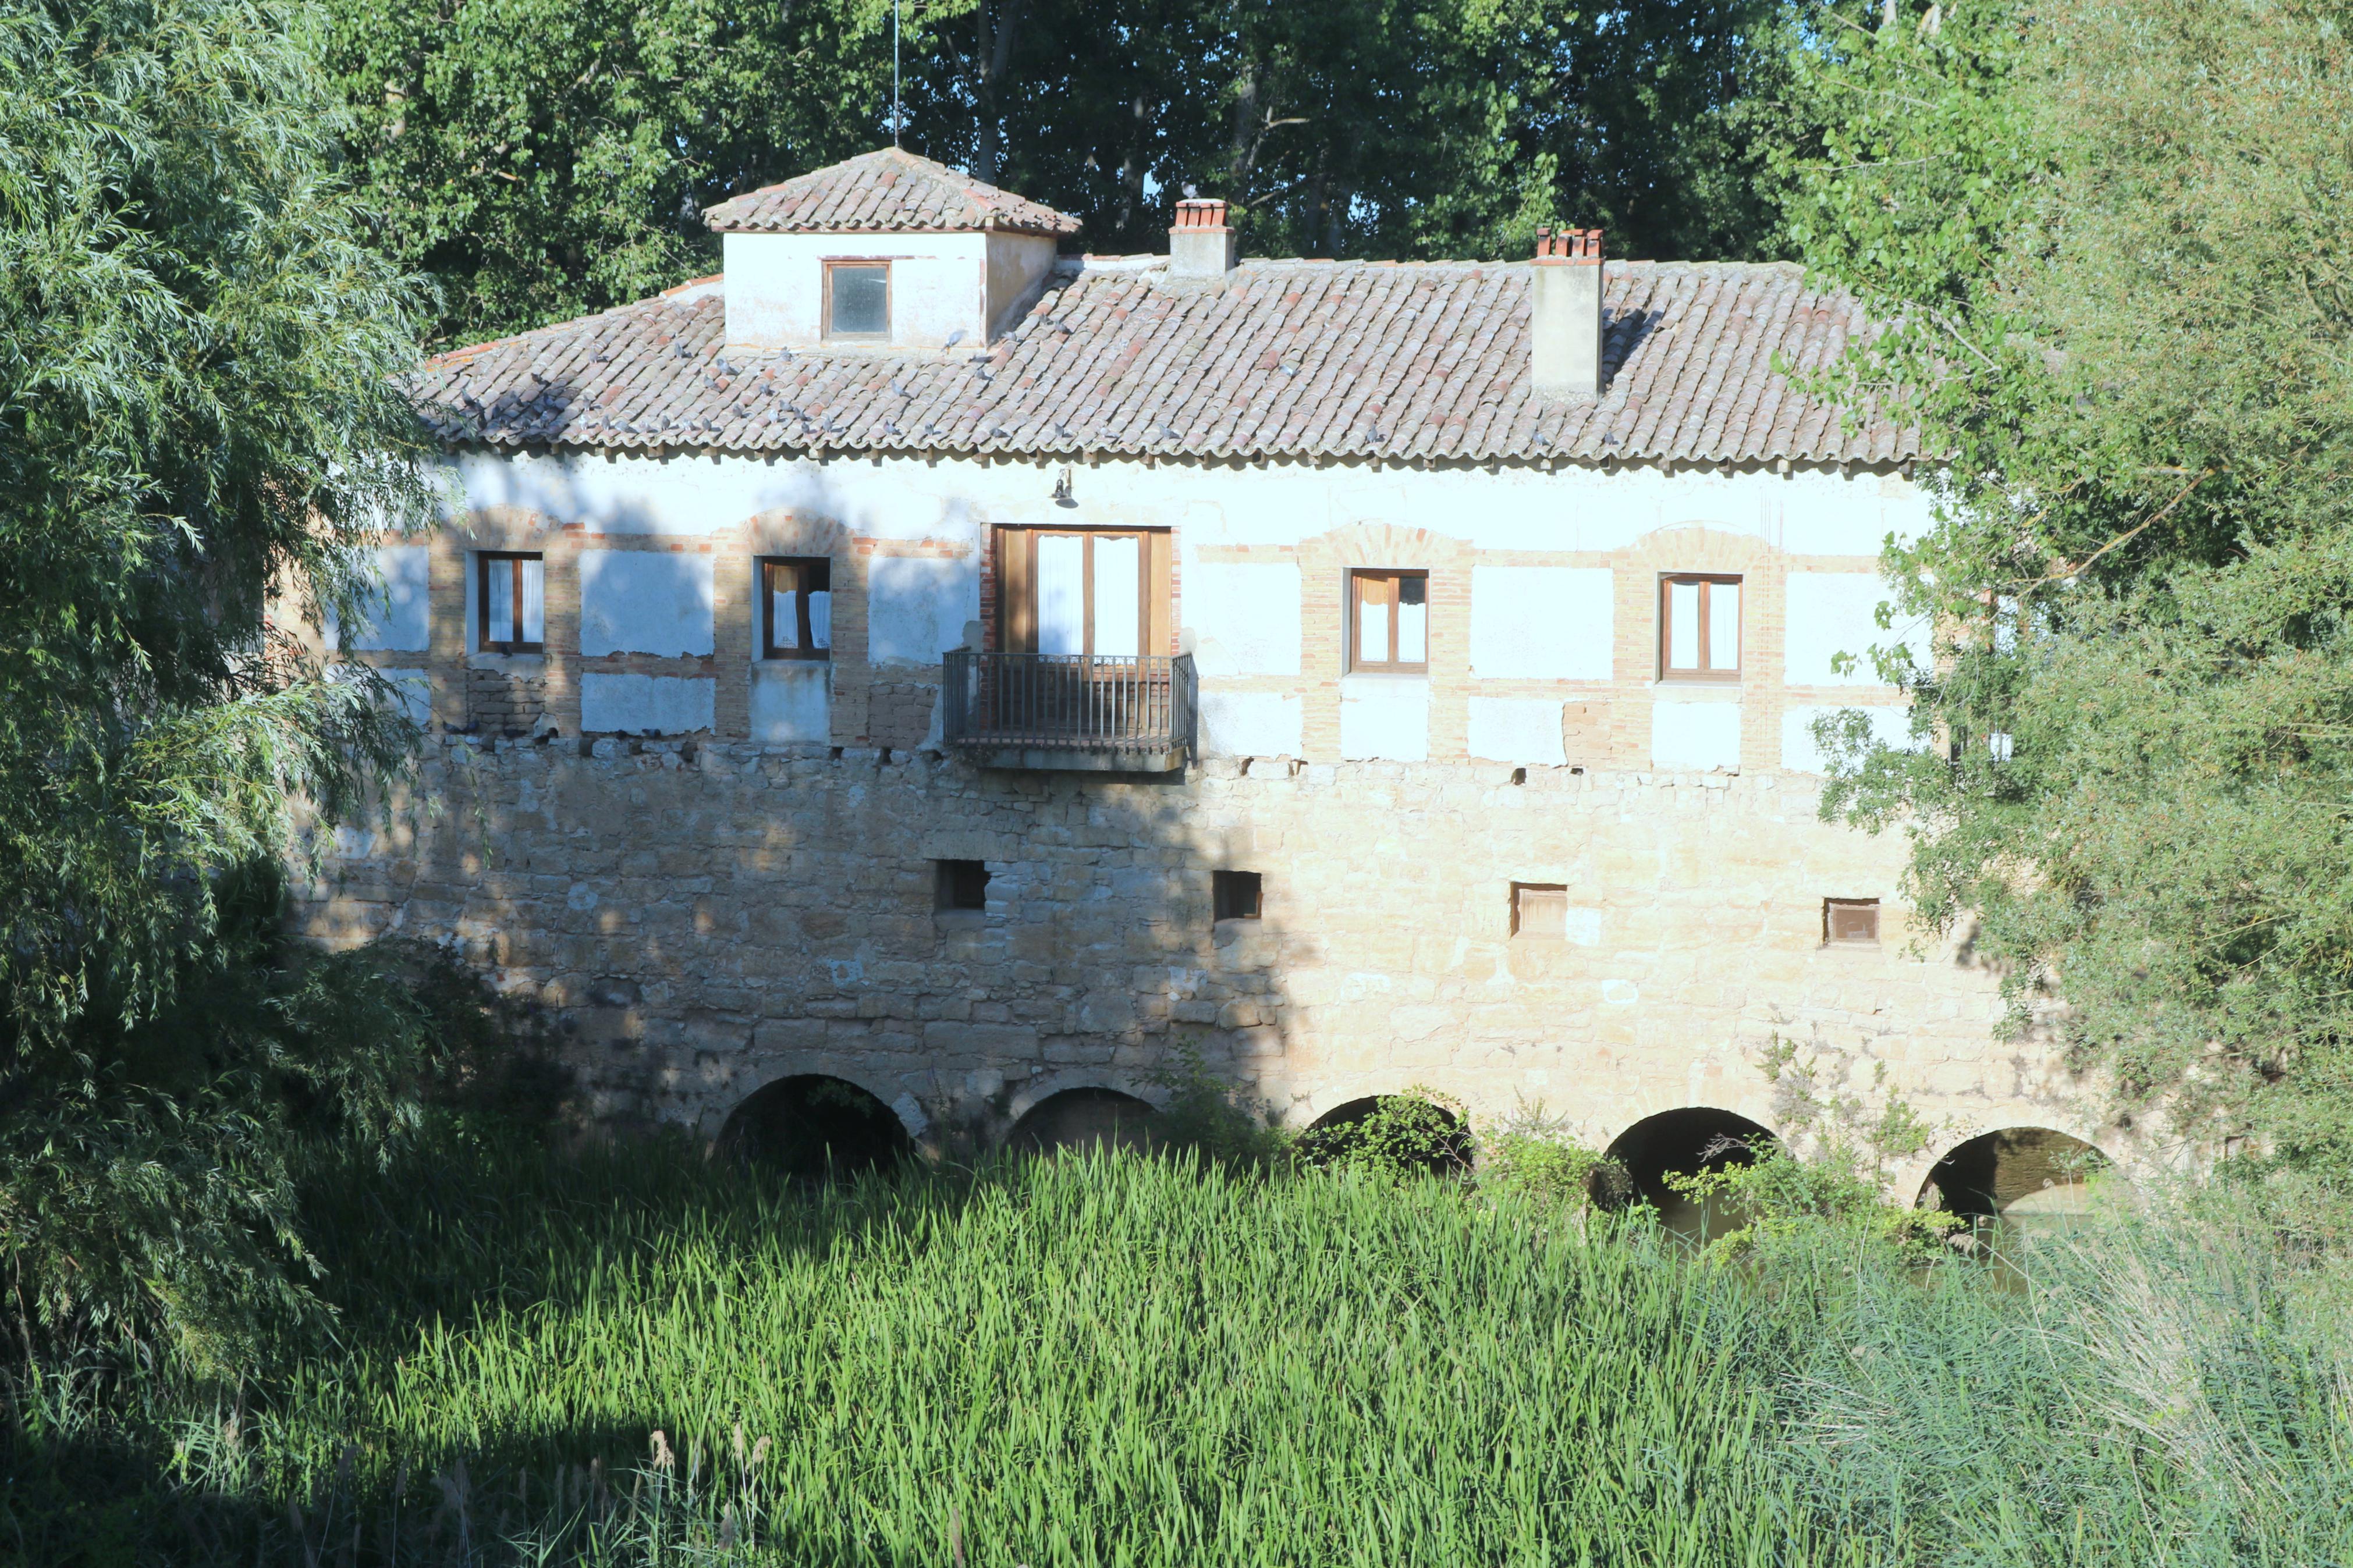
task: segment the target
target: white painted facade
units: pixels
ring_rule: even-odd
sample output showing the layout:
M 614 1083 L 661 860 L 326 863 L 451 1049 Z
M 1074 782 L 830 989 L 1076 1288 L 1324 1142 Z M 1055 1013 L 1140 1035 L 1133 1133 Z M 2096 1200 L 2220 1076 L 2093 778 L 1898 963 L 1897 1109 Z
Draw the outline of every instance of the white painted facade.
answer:
M 449 458 L 447 511 L 453 522 L 491 513 L 581 537 L 579 653 L 686 657 L 713 652 L 714 555 L 646 548 L 667 542 L 711 552 L 760 517 L 820 521 L 871 547 L 863 656 L 878 670 L 933 671 L 982 616 L 984 562 L 995 527 L 1169 530 L 1175 541 L 1180 645 L 1194 653 L 1201 679 L 1202 746 L 1208 754 L 1307 755 L 1309 689 L 1337 685 L 1338 759 L 1411 762 L 1453 753 L 1536 766 L 1563 766 L 1562 704 L 1599 691 L 1651 704 L 1634 763 L 1677 771 L 1736 770 L 1772 736 L 1771 763 L 1796 772 L 1820 768 L 1810 725 L 1822 712 L 1869 707 L 1882 734 L 1904 733 L 1896 693 L 1876 681 L 1870 652 L 1904 637 L 1874 618 L 1887 593 L 1875 566 L 1883 541 L 1913 537 L 1930 521 L 1926 495 L 1895 472 L 1420 468 L 1276 464 L 1262 468 L 1109 460 L 1073 470 L 1069 507 L 1057 503 L 1060 465 L 950 458 L 777 459 L 733 456 L 501 455 L 476 451 Z M 1468 666 L 1453 678 L 1354 674 L 1338 647 L 1311 647 L 1306 628 L 1345 595 L 1345 570 L 1319 560 L 1318 546 L 1371 536 L 1427 542 L 1391 548 L 1377 564 L 1440 570 L 1467 561 L 1463 595 L 1433 604 L 1437 637 L 1461 639 Z M 1640 577 L 1714 565 L 1702 556 L 1722 548 L 1759 550 L 1786 568 L 1785 635 L 1750 630 L 1744 679 L 1728 687 L 1662 681 L 1641 667 L 1653 627 Z M 818 669 L 760 660 L 753 650 L 753 737 L 778 744 L 825 738 L 835 692 Z M 678 733 L 711 710 L 707 692 L 609 678 L 582 684 L 582 725 L 591 731 Z M 422 550 L 386 551 L 387 612 L 357 647 L 423 647 Z M 1468 709 L 1460 740 L 1434 742 L 1430 718 L 1452 689 Z M 1776 689 L 1770 712 L 1745 717 L 1760 685 Z
M 1040 291 L 1053 267 L 1057 242 L 1050 237 L 994 231 L 937 234 L 728 233 L 723 237 L 728 344 L 748 349 L 809 348 L 824 342 L 825 269 L 828 262 L 887 262 L 890 266 L 889 338 L 877 350 L 938 351 L 955 341 L 975 344 L 990 341 L 1014 321 Z

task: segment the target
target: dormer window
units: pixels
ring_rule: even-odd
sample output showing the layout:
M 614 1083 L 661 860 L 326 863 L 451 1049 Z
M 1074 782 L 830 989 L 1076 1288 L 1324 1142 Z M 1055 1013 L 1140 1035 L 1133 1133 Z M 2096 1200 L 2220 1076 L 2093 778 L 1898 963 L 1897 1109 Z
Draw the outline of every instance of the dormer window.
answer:
M 887 342 L 890 336 L 891 265 L 886 261 L 829 261 L 825 264 L 823 336 L 828 342 Z

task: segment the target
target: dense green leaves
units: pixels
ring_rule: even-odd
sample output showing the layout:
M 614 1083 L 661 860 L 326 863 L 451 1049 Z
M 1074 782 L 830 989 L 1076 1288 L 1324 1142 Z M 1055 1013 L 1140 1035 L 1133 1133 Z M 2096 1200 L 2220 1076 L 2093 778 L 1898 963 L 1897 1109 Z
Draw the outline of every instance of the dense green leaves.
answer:
M 2010 1232 L 2003 1261 L 1903 1262 L 1868 1195 L 1785 1166 L 1749 1191 L 1787 1215 L 1729 1266 L 1693 1253 L 1644 1216 L 1570 1218 L 1560 1194 L 1334 1169 L 1271 1175 L 1117 1152 L 811 1188 L 665 1142 L 565 1152 L 455 1143 L 322 1192 L 313 1217 L 343 1314 L 341 1338 L 239 1418 L 199 1401 L 161 1401 L 146 1421 L 90 1425 L 59 1378 L 22 1399 L 37 1427 L 10 1454 L 0 1536 L 42 1563 L 303 1564 L 357 1537 L 357 1563 L 404 1565 L 589 1563 L 1180 1565 L 1769 1564 L 1783 1567 L 2337 1564 L 2353 1544 L 2344 1280 L 2265 1215 L 2170 1206 Z
M 1309 6 L 1230 0 L 945 0 L 904 8 L 905 145 L 1081 216 L 1092 250 L 1163 248 L 1171 203 L 1187 184 L 1236 203 L 1248 249 L 1256 254 L 1392 257 L 1486 256 L 1525 249 L 1539 221 L 1606 224 L 1616 254 L 1748 257 L 1774 251 L 1767 138 L 1801 12 L 1776 0 L 1696 0 L 1582 11 L 1545 0 L 1344 0 Z M 719 265 L 699 213 L 724 197 L 865 151 L 889 139 L 892 45 L 889 0 L 818 0 L 729 7 L 701 0 L 618 5 L 597 0 L 449 0 L 422 7 L 380 0 L 330 0 L 322 14 L 327 59 L 353 111 L 351 145 L 392 253 L 437 278 L 447 299 L 438 334 L 467 340 L 635 300 Z
M 232 0 L 13 0 L 0 7 L 0 1232 L 24 1333 L 97 1325 L 130 1336 L 165 1325 L 198 1363 L 217 1365 L 267 1296 L 286 1304 L 265 1260 L 289 1253 L 290 1116 L 306 1105 L 313 1123 L 381 1131 L 416 1034 L 396 1006 L 366 1031 L 343 1026 L 382 992 L 319 990 L 318 973 L 274 968 L 276 904 L 256 893 L 226 921 L 224 889 L 277 885 L 275 867 L 294 853 L 301 802 L 331 818 L 354 804 L 369 775 L 399 762 L 409 730 L 365 683 L 328 681 L 271 614 L 349 616 L 366 590 L 369 541 L 417 514 L 409 416 L 389 375 L 413 363 L 417 290 L 368 247 L 353 197 L 335 179 L 335 104 L 277 7 Z
M 1915 404 L 1951 460 L 1937 528 L 1891 551 L 1888 568 L 1908 611 L 1935 618 L 1935 646 L 1887 650 L 1887 667 L 1919 694 L 1920 753 L 1856 753 L 1830 805 L 1870 825 L 1916 824 L 1912 885 L 1924 910 L 1947 928 L 1972 921 L 1978 952 L 2005 965 L 2022 1018 L 2041 1016 L 2138 1105 L 2169 1104 L 2177 1129 L 2201 1139 L 2252 1131 L 2269 1152 L 2340 1176 L 2353 1163 L 2353 880 L 2347 872 L 2353 773 L 2353 61 L 2340 4 L 2077 3 L 2030 14 L 1999 4 L 1852 28 L 1812 79 L 1830 132 L 1800 177 L 1792 226 L 1816 258 L 1903 320 L 1864 375 Z

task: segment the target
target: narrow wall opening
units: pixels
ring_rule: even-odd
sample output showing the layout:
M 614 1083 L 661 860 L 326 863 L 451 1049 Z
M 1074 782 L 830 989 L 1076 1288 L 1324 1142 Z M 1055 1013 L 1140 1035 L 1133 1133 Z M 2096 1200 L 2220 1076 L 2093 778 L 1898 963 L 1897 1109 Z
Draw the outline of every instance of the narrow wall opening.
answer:
M 897 1115 L 875 1095 L 841 1079 L 812 1074 L 780 1079 L 748 1096 L 730 1114 L 714 1145 L 719 1152 L 767 1167 L 797 1180 L 845 1180 L 895 1165 L 913 1153 L 913 1142 Z

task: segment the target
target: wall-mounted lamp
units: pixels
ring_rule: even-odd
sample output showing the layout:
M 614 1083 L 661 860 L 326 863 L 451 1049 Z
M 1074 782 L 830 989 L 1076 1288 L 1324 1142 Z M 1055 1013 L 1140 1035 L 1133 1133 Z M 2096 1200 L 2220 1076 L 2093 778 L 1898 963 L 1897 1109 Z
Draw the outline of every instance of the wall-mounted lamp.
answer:
M 1064 508 L 1075 508 L 1077 504 L 1072 494 L 1072 468 L 1069 464 L 1060 468 L 1052 493 L 1052 498 L 1056 505 Z

